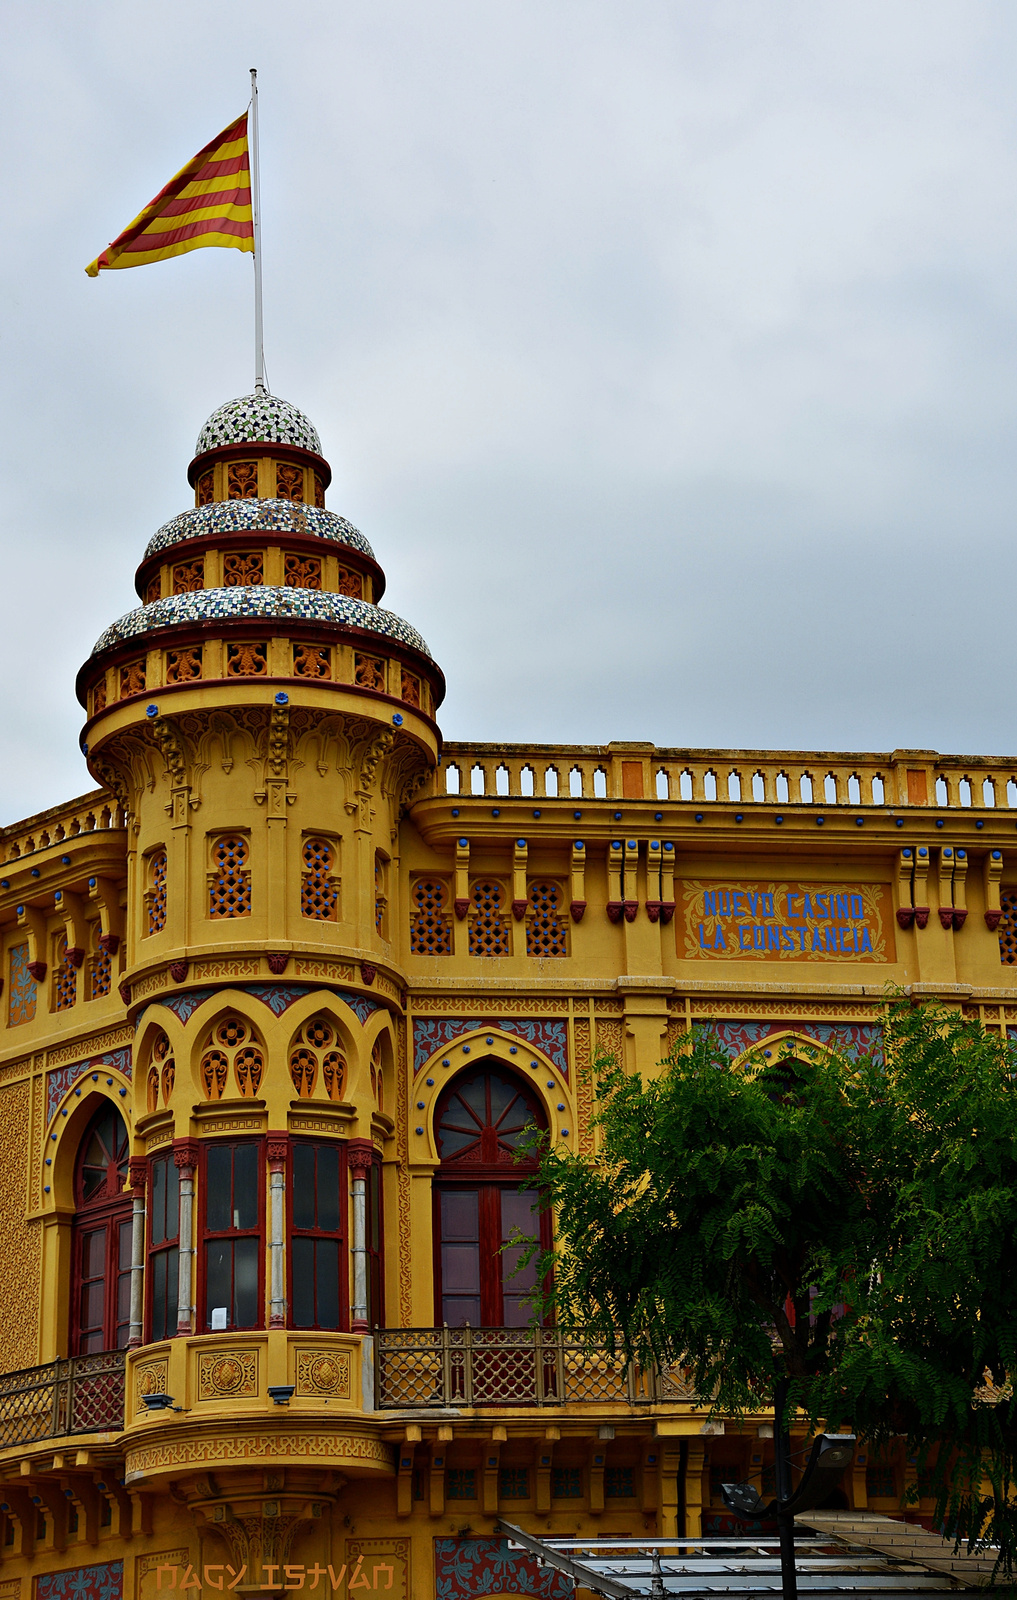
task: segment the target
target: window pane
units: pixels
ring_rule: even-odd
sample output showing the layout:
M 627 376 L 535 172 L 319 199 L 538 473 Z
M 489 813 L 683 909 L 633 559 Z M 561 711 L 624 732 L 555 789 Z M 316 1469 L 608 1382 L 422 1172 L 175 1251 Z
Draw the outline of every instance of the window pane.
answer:
M 152 1321 L 151 1336 L 153 1341 L 173 1336 L 176 1330 L 178 1287 L 178 1255 L 176 1249 L 167 1249 L 152 1257 Z
M 118 1243 L 118 1266 L 121 1271 L 130 1270 L 132 1257 L 132 1239 L 133 1225 L 131 1220 L 120 1222 L 118 1232 L 119 1236 Z
M 479 1242 L 479 1197 L 478 1190 L 446 1190 L 441 1193 L 441 1231 L 443 1239 L 469 1240 Z
M 166 1311 L 166 1251 L 150 1257 L 149 1265 L 151 1288 L 151 1324 L 150 1335 L 153 1342 L 165 1337 Z
M 334 1240 L 318 1240 L 316 1247 L 317 1313 L 317 1325 L 322 1328 L 338 1329 L 339 1325 L 339 1242 Z
M 211 1324 L 211 1310 L 216 1307 L 231 1308 L 232 1294 L 232 1243 L 228 1241 L 217 1241 L 206 1244 L 206 1326 Z
M 294 1327 L 310 1327 L 314 1325 L 314 1240 L 296 1236 L 292 1241 L 292 1319 Z
M 84 1286 L 82 1292 L 82 1329 L 102 1328 L 104 1304 L 104 1282 L 99 1280 Z M 98 1348 L 102 1348 L 101 1342 Z
M 151 1237 L 151 1244 L 156 1245 L 162 1243 L 167 1236 L 166 1229 L 166 1195 L 167 1163 L 165 1159 L 152 1163 Z
M 531 1299 L 537 1280 L 537 1257 L 533 1258 L 522 1271 L 515 1271 L 525 1246 L 506 1248 L 499 1256 L 503 1290 L 503 1324 L 508 1327 L 528 1326 L 534 1314 Z M 537 1211 L 538 1193 L 531 1190 L 501 1190 L 501 1240 L 504 1245 L 516 1230 L 527 1239 L 539 1238 L 539 1224 Z
M 234 1146 L 234 1166 L 233 1227 L 240 1229 L 249 1229 L 257 1226 L 259 1212 L 258 1197 L 258 1148 L 252 1144 Z
M 150 1265 L 152 1286 L 151 1338 L 154 1342 L 167 1337 L 167 1259 L 170 1252 L 164 1251 L 152 1256 Z
M 106 1229 L 102 1228 L 88 1233 L 84 1238 L 82 1275 L 89 1278 L 105 1275 Z
M 208 1147 L 206 1175 L 206 1224 L 209 1231 L 218 1232 L 225 1231 L 231 1227 L 232 1146 L 212 1142 Z M 228 1301 L 218 1300 L 212 1304 L 226 1304 Z
M 297 1142 L 293 1147 L 293 1227 L 303 1229 L 313 1229 L 315 1225 L 315 1146 Z
M 179 1171 L 172 1161 L 167 1161 L 166 1166 L 166 1190 L 165 1235 L 166 1239 L 175 1239 L 179 1232 Z
M 491 1108 L 491 1122 L 497 1124 L 505 1112 L 517 1100 L 517 1092 L 514 1085 L 508 1083 L 492 1074 L 490 1078 Z
M 339 1152 L 338 1145 L 321 1145 L 317 1146 L 317 1177 L 318 1229 L 327 1232 L 338 1232 L 340 1228 Z
M 442 1191 L 440 1197 L 441 1234 L 442 1320 L 452 1326 L 461 1326 L 468 1322 L 475 1326 L 481 1324 L 479 1222 L 479 1193 L 475 1190 Z
M 234 1249 L 234 1320 L 237 1327 L 252 1327 L 259 1323 L 258 1289 L 258 1261 L 260 1250 L 260 1239 L 242 1239 L 235 1242 Z

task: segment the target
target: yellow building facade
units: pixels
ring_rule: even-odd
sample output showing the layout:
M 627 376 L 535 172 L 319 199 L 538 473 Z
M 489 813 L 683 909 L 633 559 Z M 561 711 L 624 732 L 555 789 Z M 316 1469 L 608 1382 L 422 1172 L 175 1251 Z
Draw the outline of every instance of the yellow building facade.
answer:
M 509 1235 L 533 1228 L 534 1172 L 516 1156 L 530 1123 L 577 1151 L 592 1150 L 593 1059 L 603 1049 L 647 1074 L 691 1028 L 712 1025 L 733 1058 L 793 1043 L 851 1051 L 874 1044 L 886 984 L 951 1002 L 995 1031 L 1017 1029 L 1017 764 L 907 750 L 871 755 L 443 743 L 438 722 L 445 680 L 419 633 L 381 605 L 385 577 L 366 538 L 324 504 L 331 473 L 309 420 L 279 398 L 257 393 L 222 407 L 203 428 L 188 476 L 196 502 L 153 536 L 137 573 L 139 607 L 105 631 L 77 678 L 94 792 L 0 831 L 3 987 L 0 1035 L 0 1600 L 147 1600 L 164 1591 L 371 1593 L 439 1600 L 508 1593 L 563 1600 L 569 1585 L 498 1536 L 499 1518 L 537 1534 L 666 1535 L 730 1531 L 719 1482 L 772 1477 L 772 1422 L 711 1423 L 678 1372 L 638 1372 L 530 1322 L 525 1272 L 513 1277 Z M 870 1461 L 861 1446 L 843 1487 L 847 1505 L 900 1512 L 916 1468 L 901 1456 Z

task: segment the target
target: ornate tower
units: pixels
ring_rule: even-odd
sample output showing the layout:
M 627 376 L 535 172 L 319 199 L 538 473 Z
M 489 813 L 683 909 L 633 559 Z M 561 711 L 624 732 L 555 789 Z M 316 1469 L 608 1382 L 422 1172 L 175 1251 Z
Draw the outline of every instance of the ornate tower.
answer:
M 197 502 L 154 534 L 135 579 L 142 605 L 107 628 L 78 677 L 77 692 L 88 713 L 83 745 L 91 772 L 118 798 L 128 818 L 128 907 L 122 992 L 129 1005 L 143 998 L 157 969 L 185 981 L 195 962 L 231 961 L 252 974 L 265 960 L 273 974 L 336 972 L 347 984 L 399 996 L 403 978 L 392 958 L 388 917 L 401 811 L 436 763 L 440 734 L 434 719 L 445 683 L 422 638 L 411 626 L 379 605 L 386 580 L 366 539 L 345 519 L 323 507 L 331 474 L 314 428 L 298 410 L 273 395 L 249 395 L 219 408 L 202 429 L 188 474 Z

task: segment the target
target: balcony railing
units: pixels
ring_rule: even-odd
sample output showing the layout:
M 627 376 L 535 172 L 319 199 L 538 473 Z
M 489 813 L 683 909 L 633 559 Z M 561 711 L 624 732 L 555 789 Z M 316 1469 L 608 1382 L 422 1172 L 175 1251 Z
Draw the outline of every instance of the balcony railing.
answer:
M 678 1370 L 663 1371 L 638 1369 L 598 1339 L 547 1328 L 444 1328 L 380 1330 L 376 1336 L 376 1395 L 379 1409 L 586 1404 L 641 1404 L 694 1401 L 696 1397 Z
M 447 742 L 433 786 L 432 794 L 479 798 L 590 799 L 638 799 L 679 802 L 862 808 L 866 807 L 1017 810 L 1017 759 L 938 754 L 927 750 L 866 753 L 680 749 L 633 745 L 602 746 L 506 745 Z
M 49 1363 L 38 1367 L 0 1375 L 0 1450 L 27 1445 L 49 1438 L 73 1434 L 120 1431 L 124 1423 L 124 1391 L 125 1351 L 112 1351 Z

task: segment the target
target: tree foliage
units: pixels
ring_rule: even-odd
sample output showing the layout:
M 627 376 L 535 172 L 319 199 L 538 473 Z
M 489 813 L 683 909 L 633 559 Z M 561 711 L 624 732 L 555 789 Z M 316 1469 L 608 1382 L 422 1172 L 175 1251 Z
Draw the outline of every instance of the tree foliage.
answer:
M 1013 1502 L 1017 1416 L 1010 1375 L 1017 1381 L 1017 1086 L 1007 1042 L 942 1008 L 894 1000 L 887 1005 L 880 1050 L 855 1060 L 799 1045 L 735 1068 L 707 1028 L 686 1039 L 645 1085 L 608 1059 L 598 1061 L 598 1153 L 589 1159 L 549 1145 L 542 1154 L 542 1181 L 558 1235 L 546 1305 L 561 1326 L 601 1333 L 638 1361 L 681 1365 L 720 1414 L 736 1415 L 771 1401 L 776 1379 L 790 1379 L 790 1402 L 815 1424 L 850 1425 L 876 1446 L 902 1436 L 938 1498 L 937 1513 L 948 1531 L 972 1544 L 998 1544 L 1005 1571 L 1017 1567 L 1017 1507 Z

